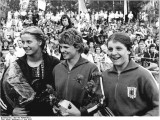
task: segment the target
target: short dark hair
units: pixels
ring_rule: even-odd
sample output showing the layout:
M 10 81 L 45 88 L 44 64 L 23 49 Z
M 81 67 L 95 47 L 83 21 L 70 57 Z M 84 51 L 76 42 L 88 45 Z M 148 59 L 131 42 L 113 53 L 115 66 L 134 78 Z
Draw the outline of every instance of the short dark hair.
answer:
M 100 52 L 102 52 L 102 49 L 100 45 L 96 45 L 95 48 L 95 53 L 98 47 L 99 49 L 100 47 Z
M 16 47 L 12 44 L 9 44 L 9 48 L 12 47 L 13 47 L 14 50 L 15 48 Z
M 128 51 L 131 51 L 132 45 L 132 43 L 130 37 L 125 33 L 121 32 L 117 32 L 113 34 L 108 38 L 106 45 L 107 44 L 108 47 L 108 42 L 111 41 L 119 42 L 125 45 Z
M 156 45 L 155 44 L 151 44 L 149 47 L 150 50 L 151 48 L 152 47 L 156 47 Z

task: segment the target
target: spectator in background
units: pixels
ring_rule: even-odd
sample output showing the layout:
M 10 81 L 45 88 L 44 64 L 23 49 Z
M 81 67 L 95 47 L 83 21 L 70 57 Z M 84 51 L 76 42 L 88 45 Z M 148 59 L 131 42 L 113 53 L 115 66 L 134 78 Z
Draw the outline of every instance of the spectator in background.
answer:
M 95 46 L 96 44 L 94 42 L 90 41 L 88 46 L 89 48 L 89 53 L 92 54 L 92 55 L 94 59 L 95 53 Z
M 145 41 L 146 46 L 148 49 L 150 45 L 154 43 L 152 36 L 151 37 L 150 33 Z
M 18 58 L 24 56 L 25 55 L 25 51 L 23 47 L 23 44 L 21 39 L 20 37 L 17 41 L 17 45 L 15 49 L 17 51 L 15 53 Z
M 82 53 L 82 57 L 93 63 L 94 63 L 94 60 L 92 55 L 89 51 L 89 47 L 87 45 L 84 49 L 84 52 Z
M 6 40 L 3 41 L 2 50 L 4 51 L 9 50 L 9 42 Z
M 66 30 L 73 27 L 71 21 L 71 20 L 68 15 L 64 14 L 64 16 L 63 14 L 60 20 L 60 22 L 63 27 L 61 31 L 61 33 Z
M 0 24 L 0 37 L 2 37 L 3 39 L 4 35 L 3 28 Z
M 138 44 L 138 46 L 135 50 L 135 55 L 138 57 L 143 57 L 144 56 L 144 52 L 146 52 L 147 48 L 146 50 L 146 46 L 144 41 L 146 40 L 142 39 L 141 39 Z
M 9 52 L 10 53 L 6 54 L 5 59 L 5 63 L 6 67 L 7 67 L 13 63 L 13 62 L 17 60 L 17 57 L 15 53 L 15 49 L 14 45 L 10 44 L 9 47 Z
M 157 37 L 155 41 L 156 49 L 158 53 L 159 51 L 159 38 Z
M 157 68 L 158 66 L 159 59 L 159 55 L 156 51 L 156 47 L 155 44 L 151 44 L 149 47 L 149 50 L 148 51 L 144 53 L 144 58 L 148 65 L 144 67 L 146 67 L 146 69 L 151 70 L 153 70 Z
M 107 55 L 103 53 L 101 47 L 100 46 L 96 46 L 95 49 L 94 63 L 95 63 L 100 71 L 104 71 L 104 65 L 103 65 L 105 62 L 105 55 Z
M 131 10 L 128 15 L 128 24 L 130 24 L 131 23 L 133 19 L 133 14 Z
M 38 25 L 39 17 L 39 16 L 36 10 L 34 10 L 32 15 L 32 19 L 33 25 L 37 26 Z
M 73 27 L 72 26 L 71 20 L 68 15 L 64 14 L 64 16 L 63 14 L 60 20 L 61 25 L 63 26 L 61 30 L 62 31 L 58 31 L 61 33 L 66 30 Z M 63 55 L 62 57 L 62 53 L 60 59 L 60 60 L 64 60 Z

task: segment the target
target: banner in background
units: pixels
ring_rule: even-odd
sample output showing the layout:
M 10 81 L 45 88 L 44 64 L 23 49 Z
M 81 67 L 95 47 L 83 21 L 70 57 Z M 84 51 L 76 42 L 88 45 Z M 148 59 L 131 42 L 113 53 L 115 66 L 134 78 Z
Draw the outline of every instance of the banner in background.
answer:
M 125 14 L 126 16 L 128 12 L 127 9 L 127 0 L 124 0 L 124 22 L 125 20 Z
M 80 12 L 80 11 L 86 13 L 87 13 L 87 8 L 86 8 L 84 0 L 78 0 L 79 8 L 79 14 Z
M 46 7 L 46 1 L 44 0 L 38 0 L 38 9 L 40 9 L 44 11 L 45 11 Z

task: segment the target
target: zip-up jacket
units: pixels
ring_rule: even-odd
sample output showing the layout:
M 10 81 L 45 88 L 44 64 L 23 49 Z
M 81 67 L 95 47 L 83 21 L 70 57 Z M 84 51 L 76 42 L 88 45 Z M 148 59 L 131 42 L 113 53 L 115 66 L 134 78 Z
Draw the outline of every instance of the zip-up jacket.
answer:
M 66 61 L 63 61 L 55 67 L 53 71 L 53 75 L 55 80 L 55 84 L 56 90 L 61 97 L 62 98 L 72 102 L 79 110 L 80 108 L 81 113 L 81 115 L 87 115 L 87 111 L 86 113 L 87 108 L 83 107 L 85 109 L 81 109 L 82 108 L 85 97 L 85 93 L 86 93 L 84 89 L 82 88 L 86 86 L 88 81 L 92 79 L 92 73 L 94 72 L 98 72 L 98 69 L 96 65 L 81 57 L 80 58 L 73 68 L 70 71 L 69 69 Z M 81 84 L 77 82 L 77 75 L 82 75 L 84 79 L 81 80 Z M 96 80 L 95 82 L 97 83 Z
M 158 116 L 159 114 L 159 94 L 158 87 L 155 80 L 150 72 L 146 69 L 136 63 L 132 60 L 130 60 L 130 61 L 126 68 L 119 74 L 118 73 L 114 66 L 109 70 L 105 71 L 103 74 L 103 81 L 104 91 L 106 99 L 105 101 L 107 105 L 116 116 Z

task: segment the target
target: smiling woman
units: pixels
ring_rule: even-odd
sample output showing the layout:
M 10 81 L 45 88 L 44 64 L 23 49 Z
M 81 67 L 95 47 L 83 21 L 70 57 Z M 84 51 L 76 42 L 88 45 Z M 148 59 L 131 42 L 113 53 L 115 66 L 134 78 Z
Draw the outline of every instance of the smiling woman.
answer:
M 121 72 L 128 64 L 130 57 L 129 57 L 131 53 L 131 45 L 132 45 L 131 41 L 128 40 L 130 40 L 129 36 L 128 36 L 125 34 L 121 33 L 117 33 L 117 34 L 111 36 L 109 40 L 107 42 L 108 50 L 108 54 L 116 68 L 118 72 Z
M 113 61 L 113 67 L 110 69 L 105 71 L 102 76 L 103 76 L 103 82 L 104 92 L 106 99 L 105 101 L 107 106 L 116 116 L 158 116 L 159 114 L 159 93 L 157 85 L 155 80 L 151 73 L 146 69 L 136 63 L 130 58 L 131 42 L 130 37 L 124 33 L 114 33 L 114 34 L 110 36 L 107 42 L 108 52 L 109 58 L 110 56 L 112 63 Z
M 2 78 L 3 82 L 2 90 L 4 91 L 4 95 L 3 98 L 7 100 L 6 101 L 11 107 L 8 114 L 10 115 L 19 116 L 50 116 L 54 115 L 52 109 L 52 107 L 49 102 L 49 96 L 50 94 L 45 92 L 48 88 L 49 85 L 51 89 L 54 89 L 54 82 L 53 78 L 52 73 L 53 68 L 60 62 L 56 57 L 50 56 L 46 53 L 43 51 L 45 44 L 45 38 L 43 33 L 40 28 L 33 26 L 27 28 L 22 32 L 20 36 L 22 40 L 24 50 L 26 51 L 25 55 L 21 57 L 17 60 L 11 64 L 5 73 L 3 79 Z
M 87 105 L 85 104 L 84 104 L 87 97 L 87 92 L 82 89 L 83 86 L 86 86 L 88 81 L 90 81 L 91 80 L 93 76 L 92 75 L 93 72 L 98 72 L 98 69 L 96 65 L 90 62 L 82 57 L 81 54 L 83 51 L 84 46 L 83 43 L 82 36 L 76 29 L 72 28 L 70 28 L 62 33 L 60 36 L 59 42 L 60 44 L 60 49 L 63 56 L 65 60 L 63 61 L 54 68 L 53 74 L 55 81 L 55 86 L 58 93 L 64 99 L 69 101 L 73 103 L 72 105 L 71 103 L 71 109 L 67 109 L 67 111 L 68 115 L 72 116 L 89 115 L 93 115 L 93 112 L 92 114 L 87 112 Z M 76 81 L 75 79 L 78 74 L 79 74 L 82 76 L 84 76 L 81 82 L 82 82 L 82 86 L 77 82 Z M 97 77 L 94 81 L 96 83 L 98 83 L 98 79 Z M 93 106 L 91 102 L 89 107 L 88 105 L 88 108 Z M 98 84 L 94 85 L 98 88 Z

